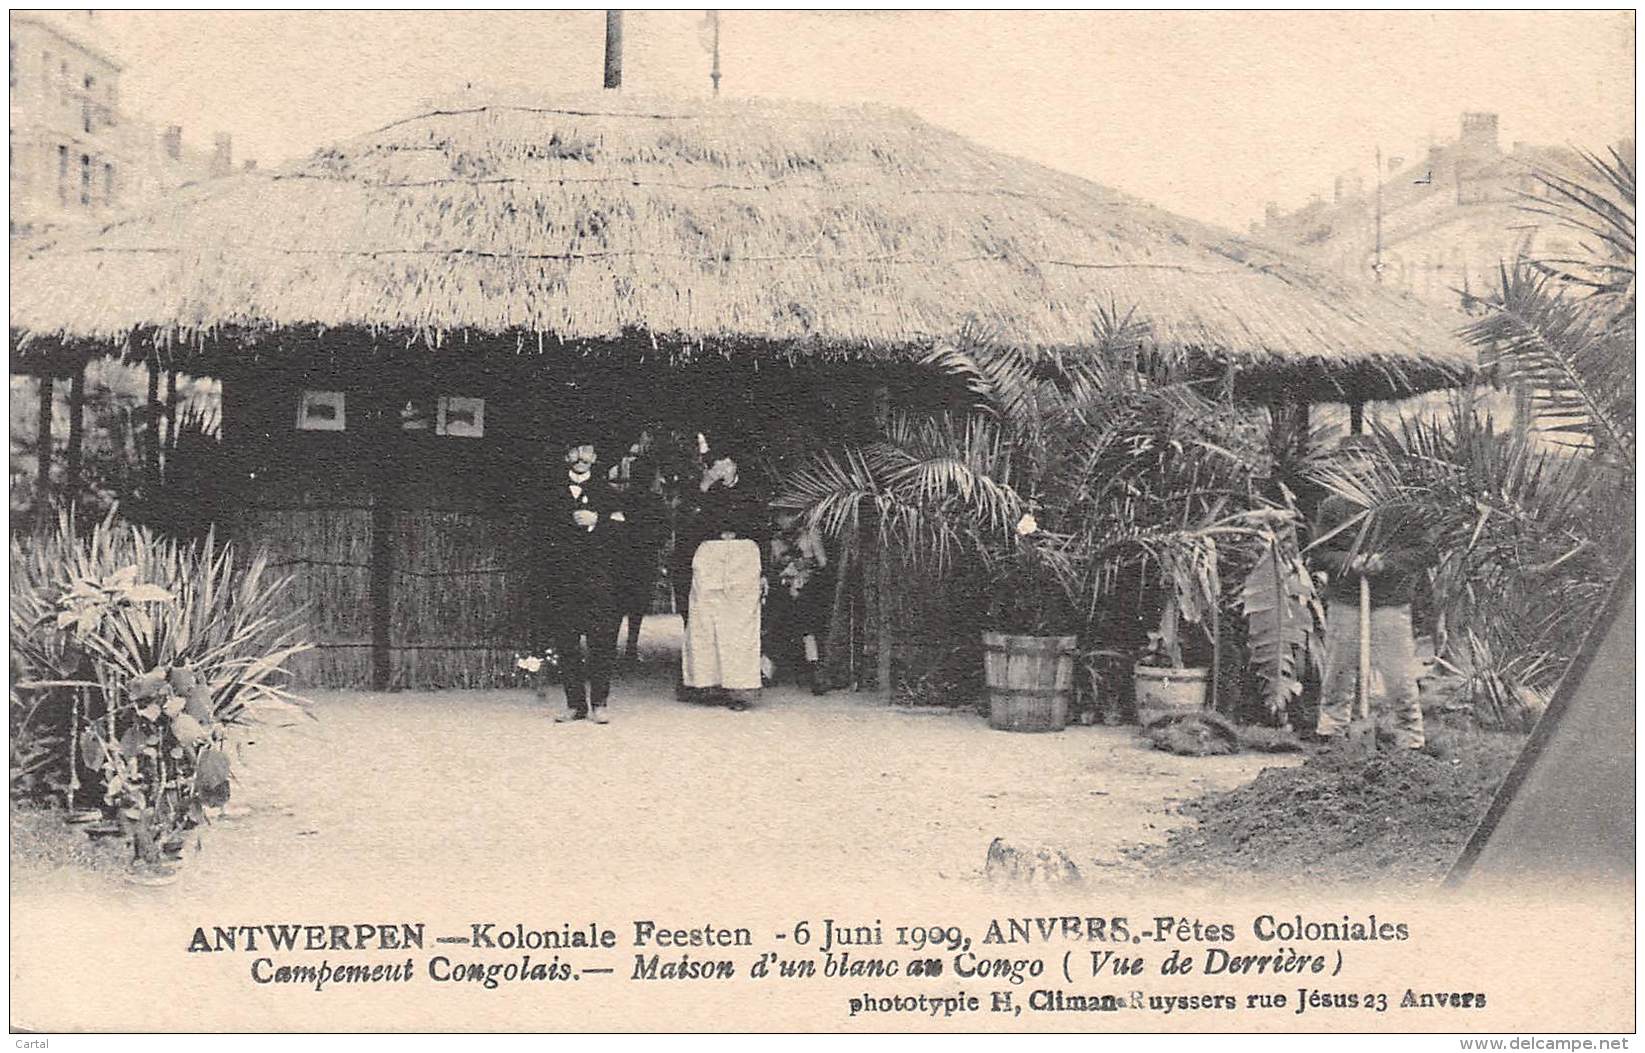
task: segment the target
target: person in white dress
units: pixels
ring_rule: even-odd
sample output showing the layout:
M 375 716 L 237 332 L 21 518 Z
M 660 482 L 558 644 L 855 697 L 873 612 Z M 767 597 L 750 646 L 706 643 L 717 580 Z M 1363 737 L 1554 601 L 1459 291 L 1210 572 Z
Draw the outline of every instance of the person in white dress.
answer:
M 700 542 L 692 561 L 692 584 L 682 659 L 683 678 L 686 688 L 707 689 L 711 695 L 722 697 L 733 710 L 745 710 L 761 686 L 761 604 L 767 585 L 762 568 L 765 545 L 764 506 L 740 478 L 734 456 L 723 454 L 714 457 L 700 484 Z

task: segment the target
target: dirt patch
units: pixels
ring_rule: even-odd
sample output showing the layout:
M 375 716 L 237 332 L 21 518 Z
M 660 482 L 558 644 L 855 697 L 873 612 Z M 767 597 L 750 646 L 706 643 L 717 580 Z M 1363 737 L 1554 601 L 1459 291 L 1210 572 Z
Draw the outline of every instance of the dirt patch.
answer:
M 1488 807 L 1498 785 L 1522 749 L 1524 736 L 1475 732 L 1448 732 L 1422 751 L 1393 750 L 1368 756 L 1337 749 L 1316 753 L 1298 767 L 1268 769 L 1249 784 L 1228 792 L 1210 794 L 1182 805 L 1181 812 L 1199 824 L 1173 833 L 1164 847 L 1134 849 L 1132 853 L 1158 878 L 1191 883 L 1218 883 L 1237 876 L 1267 878 L 1279 883 L 1342 884 L 1378 881 L 1425 885 L 1442 878 Z

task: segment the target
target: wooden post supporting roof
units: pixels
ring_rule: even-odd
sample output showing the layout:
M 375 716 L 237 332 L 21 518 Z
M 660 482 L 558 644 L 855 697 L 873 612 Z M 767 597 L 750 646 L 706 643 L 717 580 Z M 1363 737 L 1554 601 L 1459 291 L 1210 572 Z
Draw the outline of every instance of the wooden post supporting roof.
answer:
M 69 430 L 67 452 L 67 476 L 66 485 L 67 501 L 71 508 L 80 495 L 82 477 L 82 458 L 84 427 L 84 406 L 86 375 L 89 362 L 83 358 L 78 361 L 72 378 L 69 399 Z
M 158 490 L 160 481 L 160 435 L 161 409 L 159 399 L 159 385 L 160 369 L 156 350 L 151 349 L 147 362 L 148 377 L 147 390 L 147 417 L 148 423 L 145 456 L 146 482 L 151 500 Z
M 165 457 L 162 463 L 163 471 L 169 467 L 169 453 L 176 448 L 178 427 L 177 416 L 178 394 L 177 390 L 178 370 L 168 362 L 165 399 L 165 419 L 166 423 L 165 440 L 162 445 L 162 452 Z
M 893 700 L 892 675 L 892 651 L 894 642 L 889 601 L 891 590 L 889 585 L 891 572 L 889 549 L 883 537 L 876 538 L 877 570 L 875 577 L 877 621 L 877 678 L 878 690 L 883 701 L 889 703 Z
M 43 372 L 39 377 L 37 425 L 37 463 L 36 516 L 37 526 L 42 530 L 48 529 L 50 517 L 50 476 L 52 445 L 52 423 L 54 392 L 54 378 L 48 373 Z
M 885 538 L 884 524 L 876 517 L 875 524 L 876 535 L 874 545 L 877 561 L 875 578 L 877 626 L 877 688 L 883 701 L 890 703 L 893 697 L 892 678 L 892 652 L 894 641 L 889 604 L 891 589 L 889 584 L 891 575 L 889 551 Z M 889 414 L 889 389 L 883 384 L 875 389 L 874 401 L 876 418 L 882 425 Z
M 399 443 L 400 436 L 398 391 L 378 387 L 369 394 L 370 403 L 362 407 L 365 433 L 370 439 L 367 474 L 371 481 L 371 541 L 369 583 L 372 641 L 372 681 L 374 690 L 387 691 L 393 683 L 393 643 L 391 635 L 395 573 L 395 549 L 396 505 L 399 499 L 398 477 L 401 469 Z

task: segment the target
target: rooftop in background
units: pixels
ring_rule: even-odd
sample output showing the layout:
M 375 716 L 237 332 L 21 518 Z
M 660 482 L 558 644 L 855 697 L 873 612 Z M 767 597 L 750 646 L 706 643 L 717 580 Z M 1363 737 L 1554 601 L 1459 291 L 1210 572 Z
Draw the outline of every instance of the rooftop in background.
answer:
M 56 37 L 63 46 L 81 52 L 117 73 L 125 68 L 101 42 L 102 29 L 97 23 L 96 12 L 81 10 L 37 10 L 12 13 L 10 21 L 14 31 L 17 26 L 36 26 Z
M 228 174 L 233 165 L 229 136 L 218 135 L 211 151 L 197 151 L 184 143 L 181 127 L 160 128 L 122 112 L 122 68 L 101 43 L 101 29 L 93 13 L 56 11 L 13 15 L 10 22 L 10 230 L 13 235 L 32 236 L 51 229 L 97 225 L 185 184 Z
M 1492 112 L 1463 112 L 1458 137 L 1413 156 L 1399 149 L 1384 151 L 1381 179 L 1381 256 L 1384 283 L 1436 303 L 1455 306 L 1493 286 L 1500 266 L 1527 252 L 1564 251 L 1571 233 L 1558 229 L 1548 218 L 1526 211 L 1527 198 L 1547 197 L 1547 188 L 1537 177 L 1538 172 L 1573 174 L 1580 160 L 1574 149 L 1516 142 L 1504 150 L 1498 138 L 1498 116 Z M 1337 176 L 1331 201 L 1321 198 L 1287 214 L 1270 205 L 1264 222 L 1252 224 L 1252 232 L 1276 243 L 1292 246 L 1343 274 L 1374 281 L 1377 253 L 1377 173 L 1352 169 Z

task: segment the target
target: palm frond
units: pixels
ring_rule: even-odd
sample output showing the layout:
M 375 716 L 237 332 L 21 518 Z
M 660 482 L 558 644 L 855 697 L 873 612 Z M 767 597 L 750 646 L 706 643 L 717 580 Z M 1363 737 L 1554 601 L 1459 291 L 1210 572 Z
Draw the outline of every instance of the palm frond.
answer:
M 1621 149 L 1611 147 L 1606 158 L 1585 150 L 1577 151 L 1585 167 L 1581 178 L 1539 168 L 1533 175 L 1545 189 L 1546 196 L 1524 195 L 1523 211 L 1543 215 L 1595 242 L 1587 256 L 1561 260 L 1539 259 L 1535 264 L 1559 279 L 1603 293 L 1624 293 L 1633 285 L 1636 250 L 1636 191 L 1634 166 Z
M 1619 464 L 1630 478 L 1634 469 L 1635 413 L 1633 390 L 1634 368 L 1632 342 L 1618 339 L 1619 334 L 1590 303 L 1568 296 L 1553 278 L 1523 263 L 1501 268 L 1500 289 L 1488 302 L 1490 314 L 1464 328 L 1464 336 L 1480 348 L 1482 364 L 1497 369 L 1503 378 L 1529 387 L 1543 430 L 1571 445 L 1593 449 L 1603 457 Z

